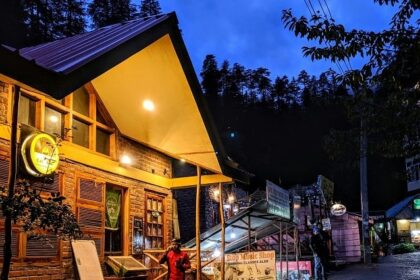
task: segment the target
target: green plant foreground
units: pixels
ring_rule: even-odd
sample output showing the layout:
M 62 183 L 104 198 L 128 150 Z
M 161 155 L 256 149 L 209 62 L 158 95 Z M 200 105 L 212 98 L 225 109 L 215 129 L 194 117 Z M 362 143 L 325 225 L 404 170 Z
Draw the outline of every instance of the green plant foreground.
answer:
M 416 249 L 414 245 L 410 243 L 402 243 L 397 245 L 392 249 L 393 254 L 399 254 L 415 252 L 416 250 Z

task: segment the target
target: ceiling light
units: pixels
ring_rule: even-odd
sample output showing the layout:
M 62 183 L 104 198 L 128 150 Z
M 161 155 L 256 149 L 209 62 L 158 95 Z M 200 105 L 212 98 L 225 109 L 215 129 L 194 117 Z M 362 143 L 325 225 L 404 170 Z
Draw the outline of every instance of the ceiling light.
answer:
M 147 99 L 143 101 L 143 108 L 148 111 L 154 111 L 155 109 L 155 107 L 154 102 L 148 99 Z
M 186 161 L 186 160 L 182 158 L 182 159 L 179 160 L 183 163 L 187 162 Z
M 232 239 L 236 238 L 236 234 L 233 232 L 230 233 L 230 238 Z
M 132 163 L 132 159 L 127 155 L 123 155 L 120 160 L 121 163 L 126 165 L 130 165 Z

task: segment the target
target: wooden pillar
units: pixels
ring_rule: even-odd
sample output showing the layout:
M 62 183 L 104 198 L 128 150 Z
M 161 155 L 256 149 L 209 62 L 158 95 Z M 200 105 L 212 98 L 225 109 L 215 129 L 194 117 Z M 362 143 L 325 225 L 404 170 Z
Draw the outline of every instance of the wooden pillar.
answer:
M 223 196 L 222 183 L 219 183 L 219 209 L 220 213 L 221 233 L 221 278 L 219 279 L 225 279 L 225 223 L 223 205 Z
M 201 253 L 200 222 L 200 202 L 201 182 L 201 169 L 198 165 L 197 168 L 197 177 L 196 198 L 196 247 L 197 267 L 197 272 L 196 279 L 199 280 L 201 279 Z
M 282 227 L 282 223 L 280 220 L 280 224 L 279 239 L 279 253 L 280 269 L 280 279 L 282 279 L 282 255 L 283 251 L 282 249 L 283 241 L 282 243 L 283 238 Z
M 251 217 L 249 213 L 248 215 L 248 250 L 250 253 L 251 249 Z

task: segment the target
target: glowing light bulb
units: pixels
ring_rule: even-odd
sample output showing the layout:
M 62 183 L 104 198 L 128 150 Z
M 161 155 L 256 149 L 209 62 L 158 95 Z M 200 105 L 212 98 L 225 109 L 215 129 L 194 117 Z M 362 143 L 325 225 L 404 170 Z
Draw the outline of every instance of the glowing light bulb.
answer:
M 123 155 L 120 160 L 121 163 L 123 164 L 130 165 L 132 162 L 131 158 L 127 155 Z
M 59 122 L 58 121 L 58 117 L 54 115 L 53 115 L 49 117 L 50 122 L 55 123 Z
M 234 239 L 235 237 L 236 239 L 236 234 L 233 232 L 230 233 L 230 238 Z
M 155 106 L 154 102 L 148 99 L 147 99 L 143 101 L 143 108 L 148 111 L 153 111 L 155 110 Z

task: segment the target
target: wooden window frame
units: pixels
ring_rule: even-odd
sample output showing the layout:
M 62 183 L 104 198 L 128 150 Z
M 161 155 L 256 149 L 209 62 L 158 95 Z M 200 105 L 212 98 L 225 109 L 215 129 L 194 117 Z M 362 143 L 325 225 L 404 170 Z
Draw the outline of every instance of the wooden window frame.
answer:
M 165 207 L 166 205 L 165 200 L 166 196 L 165 195 L 152 192 L 150 192 L 146 190 L 145 192 L 144 211 L 144 230 L 143 228 L 144 236 L 145 248 L 148 249 L 164 249 L 166 245 L 165 239 L 167 230 L 168 230 L 166 226 L 166 214 Z M 148 207 L 147 203 L 149 198 L 153 200 L 160 200 L 162 203 L 162 211 L 159 211 L 161 216 L 162 216 L 162 220 L 161 223 L 157 223 L 149 222 L 148 215 L 149 212 L 153 212 L 154 210 L 148 208 Z M 160 248 L 154 247 L 146 248 L 147 238 L 151 238 L 151 240 L 154 238 L 161 238 L 161 246 Z M 162 227 L 162 232 L 160 236 L 156 235 L 150 235 L 149 232 L 148 227 L 149 229 L 149 224 L 154 225 L 161 225 Z
M 73 110 L 73 93 L 64 98 L 64 104 L 46 96 L 26 89 L 21 89 L 21 93 L 22 95 L 35 101 L 35 127 L 41 131 L 45 131 L 45 109 L 47 106 L 63 114 L 64 127 L 63 140 L 72 143 L 72 129 L 73 117 L 83 122 L 89 126 L 89 147 L 87 148 L 77 145 L 80 149 L 85 149 L 96 154 L 116 160 L 116 129 L 113 123 L 109 126 L 96 120 L 97 103 L 102 104 L 96 92 L 91 84 L 84 85 L 84 87 L 89 97 L 89 116 L 86 116 Z M 109 154 L 104 154 L 96 151 L 96 131 L 97 127 L 109 134 Z

